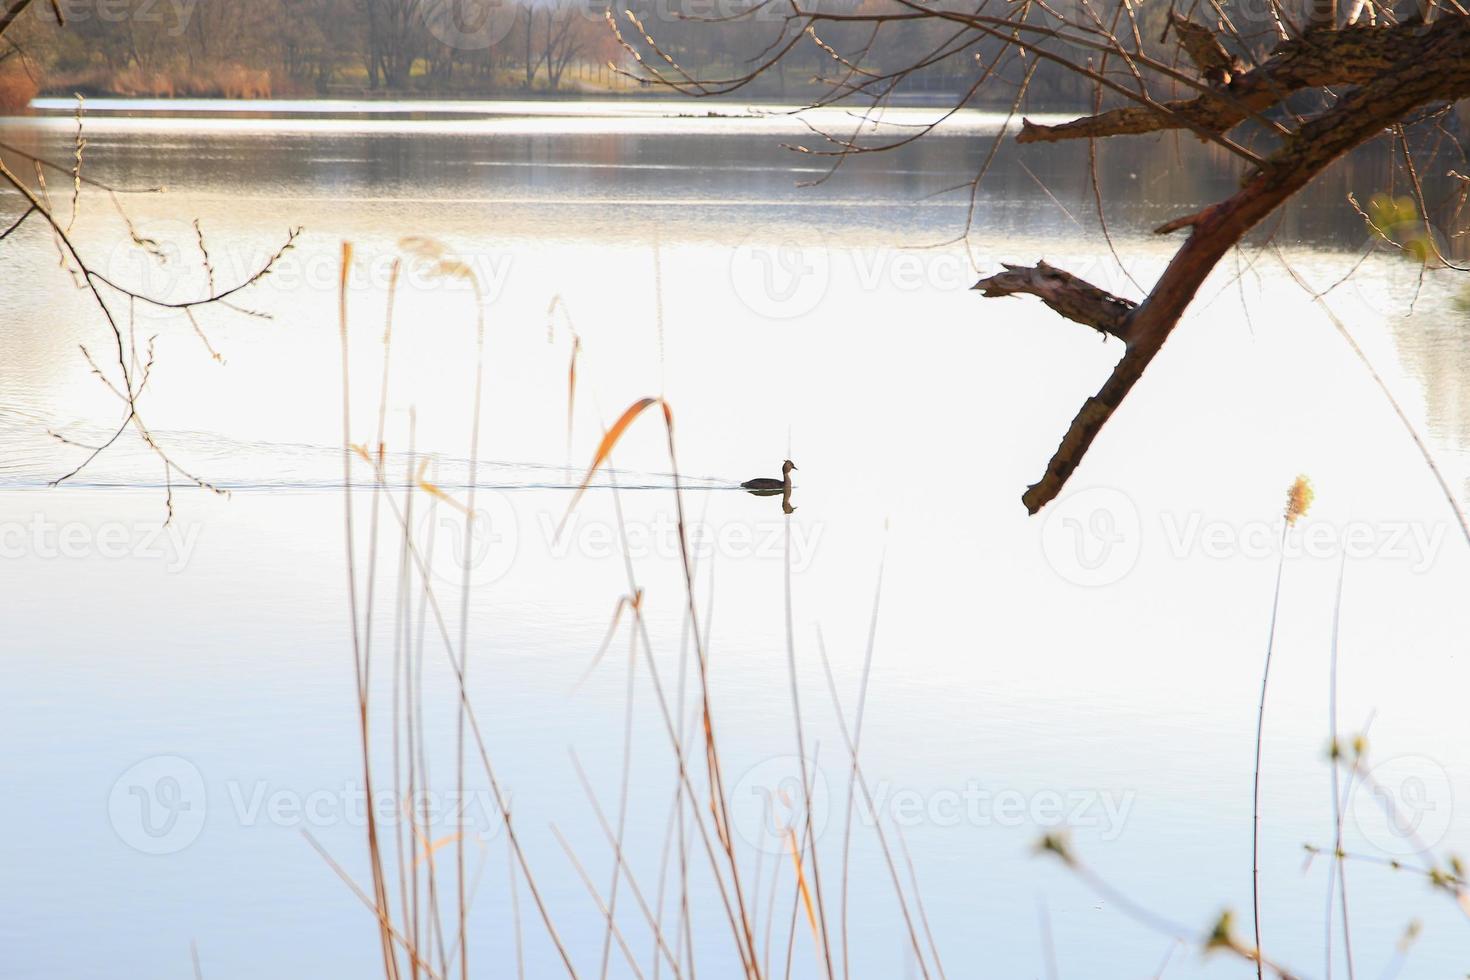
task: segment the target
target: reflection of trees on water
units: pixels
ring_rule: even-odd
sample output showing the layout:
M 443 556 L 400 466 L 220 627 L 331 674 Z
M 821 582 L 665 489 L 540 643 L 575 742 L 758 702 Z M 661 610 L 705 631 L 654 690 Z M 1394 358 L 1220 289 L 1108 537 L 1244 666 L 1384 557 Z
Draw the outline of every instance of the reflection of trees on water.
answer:
M 1122 227 L 1151 228 L 1162 221 L 1223 199 L 1238 189 L 1237 168 L 1227 152 L 1215 145 L 1202 145 L 1188 135 L 1098 142 L 1098 180 L 1110 220 Z M 1407 197 L 1413 194 L 1388 139 L 1381 139 L 1345 157 L 1306 188 L 1255 233 L 1258 238 L 1274 232 L 1283 243 L 1303 243 L 1334 250 L 1359 251 L 1367 245 L 1371 233 L 1348 201 L 1350 193 L 1365 209 L 1376 193 Z M 1466 230 L 1470 209 L 1459 209 L 1467 184 L 1447 174 L 1452 170 L 1467 171 L 1465 160 L 1449 139 L 1438 138 L 1413 147 L 1431 222 L 1438 227 L 1440 247 L 1451 261 L 1470 260 L 1470 235 L 1455 235 Z M 1022 154 L 1022 161 L 1061 198 L 1091 199 L 1086 146 L 1049 144 Z M 1019 193 L 1032 178 L 1018 168 L 1004 168 L 987 190 L 995 194 L 1003 183 Z
M 545 132 L 520 138 L 427 139 L 408 133 L 368 132 L 337 136 L 331 154 L 259 153 L 258 135 L 177 132 L 154 147 L 131 141 L 126 154 L 95 154 L 94 175 L 126 185 L 198 184 L 201 175 L 212 188 L 333 186 L 345 193 L 425 193 L 417 175 L 435 173 L 433 194 L 506 197 L 552 193 L 573 199 L 602 194 L 649 201 L 706 197 L 713 206 L 756 199 L 774 206 L 854 205 L 823 211 L 820 225 L 862 226 L 871 238 L 899 244 L 936 240 L 936 223 L 957 235 L 965 227 L 966 188 L 994 138 L 985 132 L 918 141 L 900 150 L 846 160 L 836 178 L 814 187 L 798 185 L 818 179 L 831 160 L 780 149 L 791 136 L 737 131 L 683 136 L 675 129 L 657 134 Z M 1113 232 L 1144 237 L 1162 222 L 1221 200 L 1239 187 L 1237 162 L 1217 146 L 1179 134 L 1097 143 L 1099 186 Z M 1006 139 L 976 199 L 974 232 L 1097 233 L 1085 143 L 1019 146 Z M 1356 253 L 1368 245 L 1369 231 L 1346 199 L 1351 192 L 1365 208 L 1376 193 L 1411 194 L 1384 138 L 1340 161 L 1263 226 L 1259 235 L 1274 229 L 1282 241 Z M 1450 258 L 1470 262 L 1470 236 L 1452 237 L 1470 215 L 1453 213 L 1466 183 L 1447 176 L 1448 170 L 1470 171 L 1448 139 L 1414 147 L 1432 219 L 1440 225 L 1442 247 Z M 70 134 L 60 127 L 36 138 L 37 150 L 61 159 L 71 152 Z M 181 160 L 189 160 L 189 173 L 177 173 Z M 1072 217 L 1049 201 L 1053 194 Z
M 1470 329 L 1470 315 L 1463 305 L 1463 292 L 1457 294 L 1430 296 L 1417 305 L 1412 316 L 1390 316 L 1387 321 L 1397 352 L 1406 372 L 1419 384 L 1424 402 L 1429 435 L 1434 446 L 1457 457 L 1456 465 L 1447 468 L 1447 477 L 1470 472 Z M 1462 499 L 1470 495 L 1470 486 L 1462 482 L 1459 492 Z

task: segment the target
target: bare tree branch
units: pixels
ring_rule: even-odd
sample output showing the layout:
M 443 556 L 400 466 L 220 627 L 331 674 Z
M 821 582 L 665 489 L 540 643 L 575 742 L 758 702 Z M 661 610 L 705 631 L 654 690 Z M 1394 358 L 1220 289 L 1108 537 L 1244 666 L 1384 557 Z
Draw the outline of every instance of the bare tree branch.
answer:
M 1185 128 L 1225 133 L 1248 118 L 1250 112 L 1260 113 L 1283 101 L 1287 95 L 1309 88 L 1366 84 L 1373 81 L 1423 48 L 1436 32 L 1452 29 L 1457 21 L 1445 20 L 1429 28 L 1415 21 L 1390 28 L 1352 27 L 1337 32 L 1317 32 L 1280 44 L 1261 66 L 1241 73 L 1220 91 L 1230 99 L 1212 94 L 1162 103 L 1162 112 L 1146 106 L 1126 106 L 1056 125 L 1042 125 L 1025 121 L 1016 141 L 1023 143 L 1136 134 Z
M 749 67 L 728 77 L 701 78 L 688 70 L 629 14 L 640 38 L 617 37 L 651 81 L 690 95 L 727 94 L 741 89 L 794 54 L 803 37 L 844 70 L 808 108 L 840 106 L 867 99 L 861 122 L 868 124 L 913 73 L 963 55 L 976 63 L 937 121 L 904 135 L 863 140 L 813 128 L 829 147 L 792 149 L 842 160 L 852 154 L 888 151 L 917 141 L 976 98 L 982 83 L 1013 84 L 996 70 L 1009 52 L 1026 66 L 1012 113 L 1038 65 L 1057 66 L 1092 86 L 1094 113 L 1055 126 L 1024 120 L 1016 142 L 1033 143 L 1186 130 L 1229 151 L 1247 164 L 1240 190 L 1222 202 L 1163 224 L 1158 233 L 1190 232 L 1142 303 L 1135 304 L 1042 261 L 1033 266 L 1011 265 L 975 284 L 986 297 L 1033 295 L 1056 312 L 1124 343 L 1124 353 L 1103 386 L 1083 403 L 1041 478 L 1022 497 L 1033 514 L 1057 496 L 1093 442 L 1145 371 L 1222 257 L 1240 246 L 1242 238 L 1344 153 L 1388 129 L 1443 115 L 1444 104 L 1470 95 L 1470 18 L 1455 0 L 1428 0 L 1441 14 L 1398 21 L 1391 7 L 1372 4 L 1367 24 L 1356 25 L 1356 10 L 1340 28 L 1336 0 L 1293 0 L 1292 13 L 1278 0 L 1269 0 L 1272 29 L 1246 36 L 1232 23 L 1221 0 L 1208 0 L 1216 26 L 1201 25 L 1171 10 L 1161 44 L 1172 29 L 1180 51 L 1173 64 L 1145 45 L 1139 19 L 1127 0 L 1108 22 L 1086 3 L 1064 6 L 1040 0 L 1007 3 L 1001 17 L 991 13 L 991 0 L 978 0 L 967 10 L 915 0 L 886 0 L 835 9 L 789 0 L 778 31 Z M 893 66 L 875 48 L 882 29 L 904 30 L 944 26 L 944 38 Z M 966 184 L 972 201 L 964 235 L 970 234 L 976 189 L 995 155 L 994 145 Z M 1241 142 L 1231 132 L 1248 121 L 1275 141 L 1256 150 L 1252 132 Z M 1299 95 L 1310 91 L 1328 108 L 1304 123 Z M 1158 83 L 1193 91 L 1190 98 L 1159 99 L 1151 88 Z M 843 25 L 865 28 L 855 48 L 844 48 L 839 39 Z M 1427 210 L 1414 165 L 1407 167 L 1420 211 Z M 1094 175 L 1100 223 L 1112 246 Z M 1104 92 L 1125 104 L 1102 110 Z M 1259 49 L 1261 34 L 1275 38 L 1269 51 Z M 1126 12 L 1128 32 L 1117 32 Z M 818 37 L 818 24 L 834 33 Z
M 1109 293 L 1065 271 L 1040 261 L 1034 267 L 1005 264 L 1005 271 L 981 280 L 973 287 L 987 297 L 996 297 L 1027 294 L 1040 298 L 1047 306 L 1068 319 L 1092 327 L 1105 335 L 1127 342 L 1130 335 L 1130 317 L 1138 304 Z
M 1086 401 L 1063 438 L 1042 478 L 1022 496 L 1032 514 L 1056 497 L 1097 436 L 1156 355 L 1217 262 L 1257 224 L 1343 154 L 1428 103 L 1470 96 L 1470 18 L 1453 18 L 1421 30 L 1425 35 L 1413 56 L 1391 66 L 1376 79 L 1344 96 L 1334 107 L 1303 126 L 1236 195 L 1194 216 L 1188 223 L 1192 231 L 1146 299 L 1130 316 L 1126 329 L 1128 349 L 1098 393 Z

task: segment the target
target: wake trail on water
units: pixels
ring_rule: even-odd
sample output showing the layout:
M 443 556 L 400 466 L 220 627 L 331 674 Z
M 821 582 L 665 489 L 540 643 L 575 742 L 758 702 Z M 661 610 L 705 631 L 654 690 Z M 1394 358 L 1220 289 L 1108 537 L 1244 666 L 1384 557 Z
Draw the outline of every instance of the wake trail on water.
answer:
M 342 490 L 342 447 L 316 444 L 236 440 L 216 434 L 176 430 L 153 433 L 174 460 L 217 489 L 238 492 Z M 41 417 L 15 408 L 0 410 L 0 490 L 49 488 L 86 458 L 87 449 L 57 441 Z M 160 457 L 135 440 L 121 440 L 59 486 L 83 489 L 142 489 L 185 488 L 189 483 L 177 475 L 167 480 Z M 586 473 L 581 467 L 534 462 L 480 459 L 473 482 L 478 490 L 578 490 Z M 387 452 L 383 454 L 384 487 L 402 490 L 421 479 L 446 492 L 468 490 L 470 483 L 469 460 L 446 454 Z M 675 474 L 601 467 L 594 473 L 587 486 L 634 491 L 675 489 Z M 736 481 L 678 474 L 677 486 L 690 490 L 740 490 Z M 113 434 L 101 427 L 67 428 L 67 438 L 84 446 L 98 446 Z M 375 484 L 372 465 L 354 454 L 352 483 L 356 489 L 371 489 Z

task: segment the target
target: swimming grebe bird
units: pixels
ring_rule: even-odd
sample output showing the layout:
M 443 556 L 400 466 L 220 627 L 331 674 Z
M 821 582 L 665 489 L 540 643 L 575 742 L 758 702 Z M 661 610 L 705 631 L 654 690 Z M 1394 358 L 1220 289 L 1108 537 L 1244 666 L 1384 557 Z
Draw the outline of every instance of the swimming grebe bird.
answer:
M 742 482 L 741 487 L 753 493 L 764 494 L 771 494 L 790 491 L 791 485 L 790 473 L 798 468 L 790 459 L 783 461 L 782 470 L 782 479 L 764 478 L 758 478 Z

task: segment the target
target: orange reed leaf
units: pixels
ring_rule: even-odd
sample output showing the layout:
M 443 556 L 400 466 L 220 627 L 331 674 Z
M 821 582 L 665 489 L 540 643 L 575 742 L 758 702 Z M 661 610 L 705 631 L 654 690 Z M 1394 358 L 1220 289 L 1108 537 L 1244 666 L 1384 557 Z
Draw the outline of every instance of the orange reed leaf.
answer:
M 589 485 L 596 471 L 605 461 L 625 431 L 644 409 L 663 400 L 657 398 L 645 397 L 632 404 L 605 434 L 590 465 L 567 510 L 557 530 L 558 537 L 579 500 Z M 665 406 L 666 418 L 669 409 Z
M 814 940 L 820 945 L 820 941 L 813 902 L 806 881 L 799 847 L 794 829 L 788 826 L 786 832 L 789 847 L 794 864 L 797 877 L 797 882 Z
M 425 843 L 425 851 L 415 860 L 415 866 L 422 864 L 431 858 L 433 854 L 446 846 L 462 839 L 463 835 L 456 832 L 444 836 L 430 843 Z
M 446 246 L 436 240 L 425 236 L 412 235 L 401 238 L 398 243 L 399 250 L 422 259 L 433 261 L 442 258 L 447 252 Z
M 431 277 L 458 279 L 477 284 L 478 278 L 474 270 L 465 262 L 453 256 L 445 245 L 433 239 L 422 236 L 408 236 L 401 239 L 398 244 L 399 250 L 423 262 L 422 270 Z
M 341 267 L 339 285 L 339 326 L 342 337 L 345 339 L 347 332 L 347 296 L 351 265 L 353 260 L 353 244 L 348 241 L 343 241 L 341 248 Z
M 424 480 L 417 480 L 416 483 L 419 489 L 469 516 L 468 508 L 463 504 L 457 501 L 435 484 Z
M 570 456 L 570 450 L 572 438 L 577 377 L 577 363 L 581 345 L 580 338 L 574 334 L 569 364 L 568 379 L 567 426 L 566 436 L 568 456 Z
M 624 609 L 628 608 L 632 609 L 635 615 L 639 612 L 643 593 L 641 588 L 631 597 L 624 595 L 619 598 L 611 621 L 603 641 L 591 662 L 573 687 L 573 691 L 577 690 L 595 670 L 604 657 L 614 637 Z

